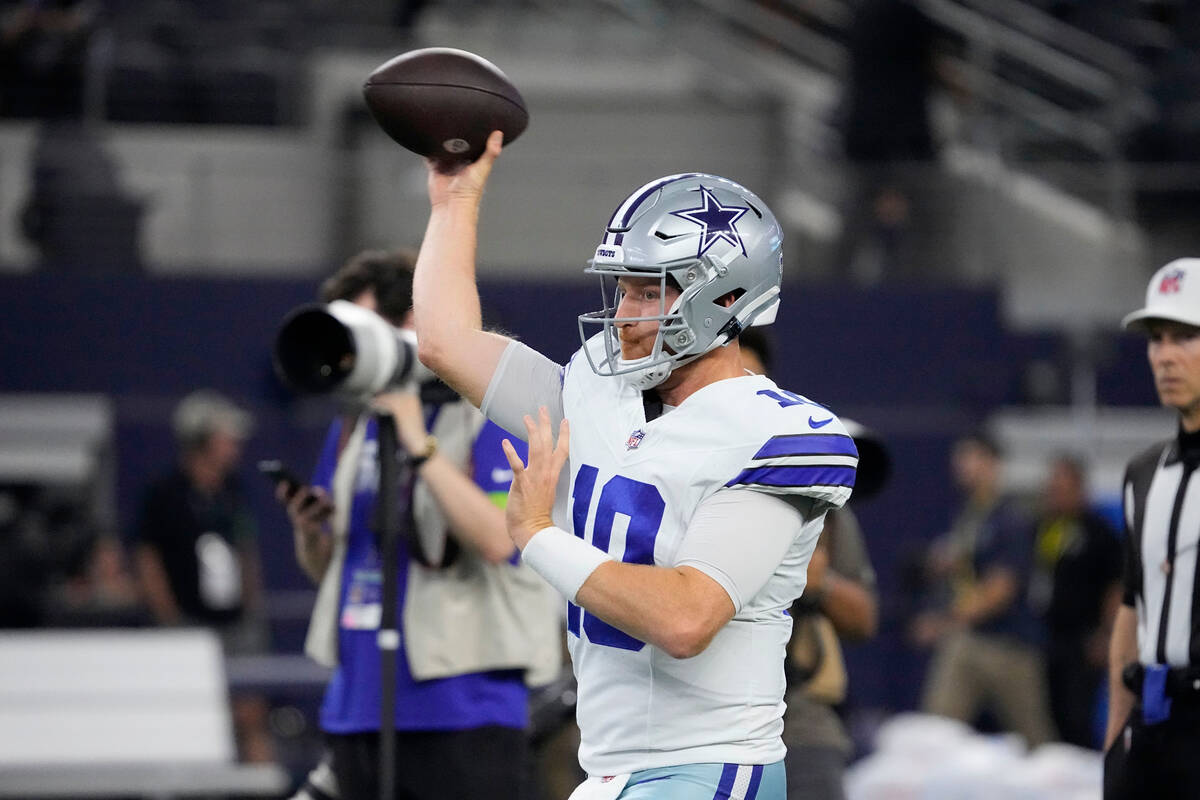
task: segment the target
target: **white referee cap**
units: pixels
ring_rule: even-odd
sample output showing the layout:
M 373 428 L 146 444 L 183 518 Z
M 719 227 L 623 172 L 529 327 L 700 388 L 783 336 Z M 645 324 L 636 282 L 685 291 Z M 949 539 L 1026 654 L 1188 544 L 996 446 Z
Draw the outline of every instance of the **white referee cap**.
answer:
M 1147 289 L 1145 307 L 1124 317 L 1122 324 L 1126 330 L 1145 331 L 1147 322 L 1157 319 L 1179 322 L 1200 327 L 1200 258 L 1181 258 L 1170 262 L 1158 270 L 1151 278 Z

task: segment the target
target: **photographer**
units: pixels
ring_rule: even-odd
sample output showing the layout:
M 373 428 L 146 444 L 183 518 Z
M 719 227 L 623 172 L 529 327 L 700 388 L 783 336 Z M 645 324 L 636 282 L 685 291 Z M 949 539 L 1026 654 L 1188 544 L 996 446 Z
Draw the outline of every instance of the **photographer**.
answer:
M 380 650 L 376 640 L 381 618 L 381 560 L 371 521 L 379 492 L 378 423 L 371 407 L 392 414 L 399 444 L 415 474 L 411 498 L 399 498 L 398 508 L 408 511 L 398 545 L 398 611 L 400 642 L 397 658 L 395 784 L 397 798 L 517 798 L 526 754 L 527 686 L 554 679 L 560 664 L 558 605 L 544 583 L 520 562 L 505 529 L 503 506 L 511 477 L 499 443 L 505 433 L 433 378 L 361 397 L 358 411 L 333 421 L 310 487 L 278 492 L 293 525 L 297 559 L 304 570 L 320 586 L 305 651 L 320 663 L 336 666 L 320 711 L 320 723 L 328 738 L 330 766 L 342 799 L 379 797 Z M 410 327 L 413 254 L 369 251 L 355 256 L 322 286 L 324 302 L 347 301 L 379 315 L 398 328 Z M 329 794 L 328 772 L 319 768 L 309 777 L 313 796 Z M 353 356 L 366 361 L 365 343 Z

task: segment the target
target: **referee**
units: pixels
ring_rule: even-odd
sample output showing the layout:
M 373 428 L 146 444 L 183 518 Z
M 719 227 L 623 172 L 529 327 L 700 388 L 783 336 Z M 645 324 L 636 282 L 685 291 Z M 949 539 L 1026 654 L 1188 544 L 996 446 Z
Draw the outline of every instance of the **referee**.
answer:
M 1161 403 L 1179 412 L 1179 431 L 1174 437 L 1151 447 L 1128 463 L 1123 487 L 1126 530 L 1123 603 L 1116 616 L 1110 647 L 1110 704 L 1105 743 L 1104 800 L 1128 798 L 1200 798 L 1200 586 L 1197 551 L 1200 534 L 1200 408 L 1200 259 L 1188 258 L 1168 263 L 1151 278 L 1144 308 L 1125 317 L 1123 326 L 1147 335 L 1149 363 Z

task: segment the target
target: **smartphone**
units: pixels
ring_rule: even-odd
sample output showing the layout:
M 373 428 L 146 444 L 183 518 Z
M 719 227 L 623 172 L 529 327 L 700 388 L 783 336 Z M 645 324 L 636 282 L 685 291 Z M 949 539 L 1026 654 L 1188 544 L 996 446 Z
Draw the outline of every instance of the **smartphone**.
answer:
M 258 470 L 277 486 L 281 484 L 285 487 L 286 496 L 289 500 L 304 483 L 280 460 L 263 460 L 258 463 Z

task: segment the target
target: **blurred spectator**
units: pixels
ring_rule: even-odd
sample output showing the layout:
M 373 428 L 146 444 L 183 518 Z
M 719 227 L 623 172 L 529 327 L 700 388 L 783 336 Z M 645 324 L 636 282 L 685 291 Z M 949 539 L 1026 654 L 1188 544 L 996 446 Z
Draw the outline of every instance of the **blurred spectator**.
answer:
M 149 623 L 150 619 L 120 540 L 113 535 L 100 535 L 93 539 L 74 566 L 54 589 L 51 601 L 50 624 L 67 627 L 104 627 L 141 626 Z
M 28 517 L 26 509 L 26 490 L 22 487 L 6 487 L 0 490 L 0 628 L 30 628 L 40 626 L 44 621 L 44 593 L 48 579 L 48 562 L 44 532 L 35 519 Z
M 787 671 L 789 686 L 786 698 L 784 741 L 787 747 L 788 800 L 841 800 L 844 796 L 844 772 L 854 747 L 837 707 L 846 700 L 848 680 L 839 640 L 862 640 L 875 635 L 878 612 L 874 573 L 856 516 L 846 507 L 828 515 L 817 549 L 808 568 L 808 582 L 803 596 L 792 606 L 794 626 L 788 649 Z
M 45 119 L 69 118 L 80 119 L 84 116 L 85 93 L 90 45 L 99 24 L 99 7 L 97 3 L 84 0 L 9 0 L 0 9 L 0 116 Z
M 254 654 L 266 649 L 268 642 L 263 611 L 256 524 L 236 475 L 243 443 L 253 427 L 250 415 L 216 392 L 202 389 L 185 397 L 176 407 L 172 422 L 180 453 L 179 464 L 146 488 L 135 534 L 137 573 L 154 621 L 161 625 L 196 625 L 210 627 L 220 634 L 226 655 Z M 234 696 L 234 714 L 243 761 L 273 761 L 273 746 L 266 727 L 267 706 L 263 697 Z
M 1043 493 L 1042 509 L 1037 522 L 1035 572 L 1030 586 L 1033 606 L 1042 613 L 1047 629 L 1046 660 L 1051 712 L 1062 740 L 1083 747 L 1098 748 L 1103 735 L 1096 722 L 1098 694 L 1104 678 L 1110 629 L 1120 600 L 1121 552 L 1118 536 L 1104 518 L 1087 507 L 1085 470 L 1079 461 L 1066 455 L 1053 459 Z
M 789 686 L 786 696 L 784 741 L 787 747 L 786 765 L 789 800 L 841 800 L 844 796 L 844 771 L 854 747 L 836 707 L 846 699 L 848 679 L 839 639 L 861 640 L 875 635 L 878 610 L 874 573 L 857 518 L 848 507 L 828 511 L 824 528 L 808 569 L 806 591 L 792 606 L 793 626 L 786 667 Z M 739 337 L 743 366 L 754 374 L 767 374 L 771 361 L 770 341 L 760 329 L 748 328 Z M 882 450 L 870 449 L 871 454 L 880 453 L 881 459 L 858 462 L 858 476 L 887 469 Z M 865 430 L 843 418 L 851 433 Z M 881 487 L 881 481 L 868 480 L 874 491 Z M 852 500 L 861 498 L 857 491 Z
M 1188 172 L 1176 169 L 1178 164 L 1194 164 L 1200 157 L 1200 35 L 1188 44 L 1180 44 L 1163 54 L 1153 67 L 1154 77 L 1148 90 L 1155 103 L 1155 115 L 1132 132 L 1126 148 L 1126 156 L 1140 167 L 1133 175 L 1145 174 L 1146 178 L 1138 184 L 1135 198 L 1137 222 L 1145 229 L 1151 250 L 1149 257 L 1153 263 L 1163 263 L 1181 252 L 1200 252 L 1200 234 L 1193 220 L 1200 211 L 1200 190 Z
M 937 30 L 933 22 L 915 1 L 909 0 L 863 0 L 857 6 L 849 32 L 850 72 L 839 121 L 846 157 L 857 163 L 878 163 L 933 160 L 937 152 L 929 114 L 929 98 L 935 79 L 934 49 Z
M 973 723 L 987 710 L 1006 729 L 1022 734 L 1031 748 L 1056 738 L 1049 714 L 1040 624 L 1027 600 L 1033 557 L 1032 523 L 1011 498 L 1003 496 L 1000 487 L 1002 456 L 998 445 L 985 434 L 977 433 L 958 439 L 952 450 L 952 470 L 956 483 L 967 497 L 951 529 L 930 547 L 925 570 L 933 585 L 933 607 L 917 615 L 912 626 L 912 636 L 919 646 L 935 646 L 922 701 L 923 711 Z
M 119 165 L 108 151 L 102 138 L 92 127 L 71 121 L 46 123 L 40 128 L 31 166 L 30 194 L 21 212 L 21 228 L 24 235 L 40 252 L 39 266 L 47 270 L 78 273 L 137 271 L 141 269 L 140 230 L 144 204 L 121 185 Z
M 935 207 L 939 193 L 938 144 L 930 120 L 930 98 L 936 84 L 959 85 L 938 54 L 938 28 L 914 0 L 861 0 L 848 32 L 850 68 L 836 122 L 841 134 L 847 186 L 842 211 L 843 229 L 835 254 L 834 269 L 847 274 L 860 283 L 875 283 L 881 280 L 925 278 L 935 269 L 937 248 L 932 240 L 938 219 L 946 216 Z
M 9 483 L 0 486 L 0 628 L 32 628 L 50 624 L 53 620 L 52 588 L 91 547 L 96 535 L 93 524 L 86 514 L 78 497 L 45 486 L 29 483 Z

